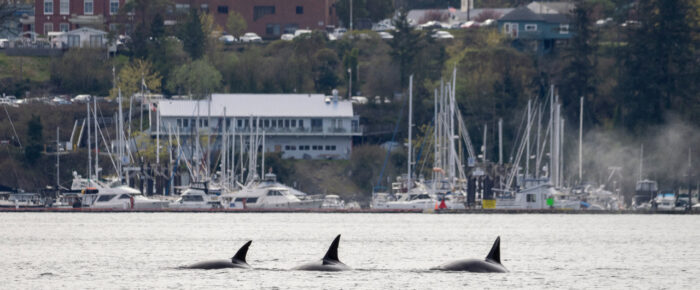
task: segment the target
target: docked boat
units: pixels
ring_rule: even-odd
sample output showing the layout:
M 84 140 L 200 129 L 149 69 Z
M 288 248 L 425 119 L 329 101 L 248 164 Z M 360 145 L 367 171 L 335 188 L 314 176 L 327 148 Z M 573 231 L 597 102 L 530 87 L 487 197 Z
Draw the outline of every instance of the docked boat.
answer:
M 224 207 L 221 197 L 221 189 L 217 188 L 210 188 L 208 182 L 194 182 L 186 189 L 178 199 L 169 204 L 171 208 L 182 209 L 215 209 Z
M 114 182 L 109 183 L 94 179 L 86 179 L 74 172 L 74 178 L 69 192 L 63 194 L 79 193 L 81 197 L 79 206 L 73 202 L 73 207 L 83 207 L 103 209 L 160 209 L 168 207 L 168 202 L 143 196 L 140 191 L 134 188 Z
M 276 175 L 272 173 L 267 173 L 262 181 L 255 181 L 239 190 L 231 193 L 223 194 L 222 198 L 228 208 L 245 209 L 249 208 L 254 209 L 317 209 L 321 207 L 323 199 L 313 199 L 303 200 L 298 197 L 301 193 L 302 197 L 305 193 L 284 185 L 276 181 Z
M 0 192 L 0 208 L 37 208 L 44 207 L 45 203 L 43 198 L 37 193 L 28 193 L 21 191 L 16 192 Z
M 321 208 L 326 209 L 344 209 L 345 207 L 345 202 L 337 195 L 326 195 L 322 203 Z
M 632 209 L 651 209 L 651 203 L 656 197 L 658 193 L 658 186 L 657 182 L 651 180 L 645 179 L 637 182 L 635 189 L 635 194 L 633 198 L 632 205 Z

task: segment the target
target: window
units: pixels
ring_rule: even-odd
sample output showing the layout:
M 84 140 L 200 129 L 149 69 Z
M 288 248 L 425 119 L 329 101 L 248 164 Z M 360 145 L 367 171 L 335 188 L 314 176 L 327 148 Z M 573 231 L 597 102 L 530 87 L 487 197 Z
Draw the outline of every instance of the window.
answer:
M 90 47 L 93 48 L 98 48 L 103 46 L 103 36 L 101 35 L 90 35 L 89 42 L 90 40 Z
M 269 15 L 275 14 L 275 6 L 255 6 L 254 9 L 254 21 L 255 21 L 261 18 L 266 15 L 271 14 Z
M 326 145 L 325 148 L 326 151 L 334 151 L 336 150 L 336 146 L 334 145 Z
M 242 126 L 243 128 L 243 120 L 239 120 L 241 119 L 237 120 L 237 127 L 241 128 Z
M 294 119 L 292 120 L 291 121 L 291 127 L 296 127 L 296 120 Z
M 47 34 L 49 33 L 47 32 L 52 32 L 53 30 L 53 23 L 44 23 L 44 33 Z
M 283 120 L 279 119 L 281 120 L 277 120 L 277 127 L 282 128 L 283 126 Z
M 189 119 L 182 119 L 182 126 L 185 127 L 189 127 Z
M 510 33 L 511 29 L 511 23 L 505 23 L 503 29 L 504 33 L 506 33 L 506 34 Z
M 284 120 L 284 126 L 285 128 L 289 128 L 290 126 L 290 121 L 291 120 L 288 119 Z
M 280 25 L 278 24 L 267 24 L 266 27 L 266 34 L 269 35 L 280 35 Z
M 269 121 L 271 120 L 265 119 L 263 122 L 263 124 L 265 128 L 269 128 L 270 127 L 270 123 Z
M 299 128 L 304 128 L 304 124 L 303 120 L 299 120 Z
M 69 31 L 69 23 L 60 23 L 59 25 L 59 29 L 61 32 L 65 32 Z
M 110 200 L 116 196 L 117 195 L 101 195 L 97 200 L 97 202 L 106 202 Z
M 296 6 L 296 14 L 302 14 L 304 13 L 303 6 Z
M 92 15 L 94 12 L 94 5 L 93 1 L 95 0 L 85 0 L 84 3 L 84 14 L 88 15 Z
M 119 0 L 110 0 L 110 14 L 114 15 L 118 14 L 119 6 Z
M 567 24 L 560 24 L 559 31 L 560 34 L 568 34 L 569 32 L 569 25 Z
M 118 198 L 121 199 L 130 199 L 131 197 L 131 196 L 127 194 L 123 194 Z
M 536 195 L 534 194 L 527 194 L 526 199 L 527 202 L 536 202 Z
M 535 24 L 525 24 L 524 29 L 525 27 L 525 31 L 537 31 L 537 25 Z
M 68 47 L 80 47 L 80 35 L 68 35 L 67 37 Z
M 177 127 L 182 127 L 182 119 L 176 119 Z
M 228 10 L 228 6 L 218 6 L 217 8 L 217 12 L 220 14 L 228 14 L 229 8 Z
M 68 0 L 60 0 L 60 15 L 69 15 L 70 13 L 70 7 L 69 5 L 70 1 Z
M 53 0 L 45 0 L 44 3 L 44 14 L 47 15 L 53 14 Z

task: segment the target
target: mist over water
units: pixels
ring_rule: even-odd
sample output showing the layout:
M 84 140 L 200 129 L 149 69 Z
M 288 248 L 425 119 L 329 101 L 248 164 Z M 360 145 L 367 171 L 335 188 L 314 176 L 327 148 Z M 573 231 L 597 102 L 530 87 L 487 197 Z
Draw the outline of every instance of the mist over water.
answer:
M 631 133 L 618 129 L 594 129 L 587 132 L 583 139 L 583 180 L 599 185 L 604 183 L 607 190 L 612 190 L 614 181 L 622 185 L 621 192 L 630 196 L 634 190 L 634 184 L 640 177 L 640 166 L 642 145 L 644 160 L 641 179 L 650 179 L 658 181 L 661 190 L 673 190 L 679 187 L 687 188 L 687 175 L 689 163 L 689 149 L 694 163 L 691 169 L 692 175 L 699 176 L 697 166 L 700 162 L 700 128 L 681 121 L 676 118 L 671 118 L 668 124 L 652 127 L 642 132 Z M 567 175 L 571 176 L 571 180 L 578 180 L 578 128 L 575 128 L 576 137 L 569 139 L 566 151 L 568 155 Z M 618 173 L 610 175 L 613 167 L 620 167 Z M 694 190 L 697 185 L 697 180 L 692 180 L 692 186 Z
M 0 280 L 5 289 L 146 288 L 176 288 L 199 289 L 222 288 L 246 289 L 271 288 L 294 289 L 359 289 L 551 288 L 562 289 L 695 288 L 700 270 L 700 252 L 697 245 L 700 235 L 697 226 L 700 216 L 626 215 L 499 215 L 353 214 L 296 214 L 138 213 L 116 214 L 64 213 L 0 213 L 1 239 Z M 426 270 L 450 260 L 464 258 L 484 259 L 497 235 L 501 237 L 501 260 L 510 273 L 498 274 L 447 273 Z M 337 233 L 342 235 L 339 250 L 339 259 L 355 270 L 335 273 L 288 271 L 294 266 L 321 258 Z M 176 267 L 205 260 L 230 258 L 247 240 L 253 240 L 246 260 L 255 270 L 226 269 L 220 270 L 181 270 Z

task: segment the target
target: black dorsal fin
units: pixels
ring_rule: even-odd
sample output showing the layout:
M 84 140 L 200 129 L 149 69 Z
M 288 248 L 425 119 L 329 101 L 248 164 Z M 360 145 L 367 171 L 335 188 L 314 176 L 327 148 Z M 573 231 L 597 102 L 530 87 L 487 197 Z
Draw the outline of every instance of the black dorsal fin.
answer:
M 490 260 L 494 262 L 501 263 L 500 256 L 500 235 L 495 241 L 489 253 L 486 258 L 486 260 Z
M 253 241 L 249 241 L 245 244 L 244 244 L 232 258 L 232 262 L 234 263 L 237 261 L 245 263 L 247 263 L 246 261 L 246 257 L 248 249 L 252 242 Z
M 323 258 L 324 261 L 338 261 L 339 263 L 338 253 L 337 248 L 338 250 L 339 242 L 341 235 L 338 235 L 333 241 L 327 252 Z

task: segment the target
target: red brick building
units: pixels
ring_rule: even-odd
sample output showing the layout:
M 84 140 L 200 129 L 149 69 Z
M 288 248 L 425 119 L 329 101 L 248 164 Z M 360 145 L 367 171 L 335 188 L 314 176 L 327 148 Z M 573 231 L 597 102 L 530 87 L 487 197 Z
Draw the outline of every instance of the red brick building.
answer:
M 166 20 L 172 20 L 177 19 L 177 15 L 188 12 L 192 8 L 214 15 L 215 23 L 225 29 L 228 16 L 230 12 L 235 11 L 241 14 L 247 23 L 247 31 L 254 32 L 265 38 L 274 38 L 287 31 L 293 31 L 297 29 L 306 29 L 317 30 L 337 25 L 335 5 L 336 0 L 173 0 L 174 5 L 162 13 Z M 123 24 L 127 33 L 131 30 L 134 16 L 117 17 L 118 12 L 127 0 L 35 0 L 35 15 L 33 21 L 24 21 L 25 30 L 33 30 L 37 33 L 44 35 L 52 31 L 66 31 L 75 29 L 85 26 L 106 30 L 116 30 L 119 24 Z

